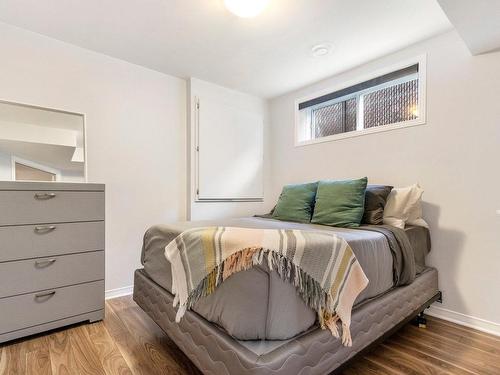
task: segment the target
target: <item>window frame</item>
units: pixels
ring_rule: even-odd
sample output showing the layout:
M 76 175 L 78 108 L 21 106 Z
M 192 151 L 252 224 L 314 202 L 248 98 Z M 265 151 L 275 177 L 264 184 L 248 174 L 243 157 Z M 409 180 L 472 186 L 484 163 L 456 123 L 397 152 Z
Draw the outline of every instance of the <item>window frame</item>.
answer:
M 426 124 L 426 54 L 421 55 L 370 73 L 361 77 L 335 85 L 329 87 L 325 89 L 295 100 L 294 105 L 295 118 L 294 139 L 294 146 L 297 147 L 326 142 L 362 136 L 370 134 L 394 130 Z M 356 97 L 359 99 L 357 105 L 357 130 L 313 139 L 303 140 L 311 131 L 301 124 L 301 112 L 299 109 L 299 104 L 333 92 L 341 90 L 349 87 L 384 75 L 416 64 L 419 66 L 418 79 L 418 108 L 419 114 L 417 119 L 388 124 L 365 129 L 359 129 L 364 111 L 359 111 L 363 104 L 362 99 L 364 94 L 379 90 L 388 83 L 379 85 L 354 93 L 312 106 L 311 109 L 334 104 L 352 97 Z

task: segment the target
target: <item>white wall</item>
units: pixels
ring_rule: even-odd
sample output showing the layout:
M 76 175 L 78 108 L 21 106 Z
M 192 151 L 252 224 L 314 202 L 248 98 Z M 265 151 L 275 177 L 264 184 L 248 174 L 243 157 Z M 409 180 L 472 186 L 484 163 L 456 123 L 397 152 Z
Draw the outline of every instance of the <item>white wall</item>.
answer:
M 61 181 L 66 182 L 74 182 L 81 183 L 85 182 L 85 177 L 78 171 L 63 171 L 65 170 L 61 171 Z
M 188 204 L 188 217 L 192 220 L 202 220 L 229 217 L 239 217 L 265 213 L 269 211 L 270 171 L 268 139 L 269 128 L 268 109 L 267 102 L 260 98 L 232 90 L 197 79 L 191 78 L 188 84 L 189 122 L 188 138 L 190 142 L 188 148 L 188 185 L 187 189 L 189 193 Z M 263 168 L 264 184 L 264 198 L 263 202 L 196 202 L 195 166 L 194 131 L 196 125 L 195 120 L 195 110 L 194 105 L 196 97 L 212 100 L 259 115 L 264 119 L 264 164 Z M 223 133 L 219 136 L 224 137 Z
M 16 28 L 0 24 L 0 49 L 2 53 L 0 61 L 0 99 L 81 113 L 86 115 L 88 166 L 88 181 L 106 183 L 106 290 L 130 286 L 133 282 L 133 270 L 139 266 L 140 252 L 144 231 L 153 224 L 185 219 L 185 162 L 186 82 L 182 80 Z
M 275 99 L 271 103 L 272 198 L 276 199 L 282 186 L 287 183 L 310 181 L 319 179 L 361 177 L 367 175 L 371 183 L 385 183 L 401 186 L 418 182 L 426 189 L 424 214 L 431 226 L 433 249 L 428 262 L 439 269 L 440 288 L 444 294 L 444 304 L 433 310 L 437 314 L 495 332 L 500 333 L 500 299 L 497 294 L 500 289 L 500 216 L 495 211 L 500 208 L 500 169 L 500 53 L 472 57 L 456 33 L 450 32 L 335 77 Z M 423 53 L 427 53 L 427 125 L 294 148 L 294 100 L 307 95 Z

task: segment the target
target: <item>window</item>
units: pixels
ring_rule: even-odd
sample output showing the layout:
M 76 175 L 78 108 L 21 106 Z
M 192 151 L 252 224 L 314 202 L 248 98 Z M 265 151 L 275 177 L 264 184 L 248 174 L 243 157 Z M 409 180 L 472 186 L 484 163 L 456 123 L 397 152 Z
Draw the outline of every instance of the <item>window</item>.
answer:
M 424 114 L 424 92 L 423 87 L 425 83 L 424 65 L 421 59 L 377 75 L 354 84 L 297 101 L 296 106 L 297 115 L 296 132 L 296 144 L 300 145 L 320 142 L 409 126 L 417 125 L 425 123 Z
M 56 181 L 56 174 L 47 171 L 32 167 L 16 162 L 15 165 L 15 181 Z
M 61 177 L 61 171 L 39 163 L 29 160 L 21 158 L 15 155 L 11 155 L 11 163 L 12 181 L 60 181 Z

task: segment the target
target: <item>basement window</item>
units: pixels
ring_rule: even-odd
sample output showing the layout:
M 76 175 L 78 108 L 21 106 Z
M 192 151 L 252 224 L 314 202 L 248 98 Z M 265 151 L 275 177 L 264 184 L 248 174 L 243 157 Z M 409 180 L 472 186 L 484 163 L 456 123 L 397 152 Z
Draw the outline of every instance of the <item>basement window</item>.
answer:
M 16 162 L 15 163 L 15 181 L 49 181 L 51 182 L 56 181 L 56 174 L 37 168 Z
M 342 86 L 296 101 L 296 130 L 295 145 L 303 145 L 345 138 L 405 127 L 425 124 L 425 74 L 424 57 L 408 63 L 400 65 L 350 84 Z

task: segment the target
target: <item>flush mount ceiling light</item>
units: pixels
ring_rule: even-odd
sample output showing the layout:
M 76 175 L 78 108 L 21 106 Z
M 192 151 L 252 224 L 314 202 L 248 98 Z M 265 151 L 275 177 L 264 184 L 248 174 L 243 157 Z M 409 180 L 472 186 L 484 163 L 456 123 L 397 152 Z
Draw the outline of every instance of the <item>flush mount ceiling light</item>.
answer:
M 319 44 L 312 47 L 311 51 L 313 56 L 316 57 L 321 57 L 330 54 L 332 47 L 330 44 L 326 43 L 321 43 L 323 44 Z
M 259 14 L 265 9 L 269 2 L 269 0 L 224 0 L 224 3 L 227 9 L 234 14 L 240 17 L 247 18 L 255 17 Z

